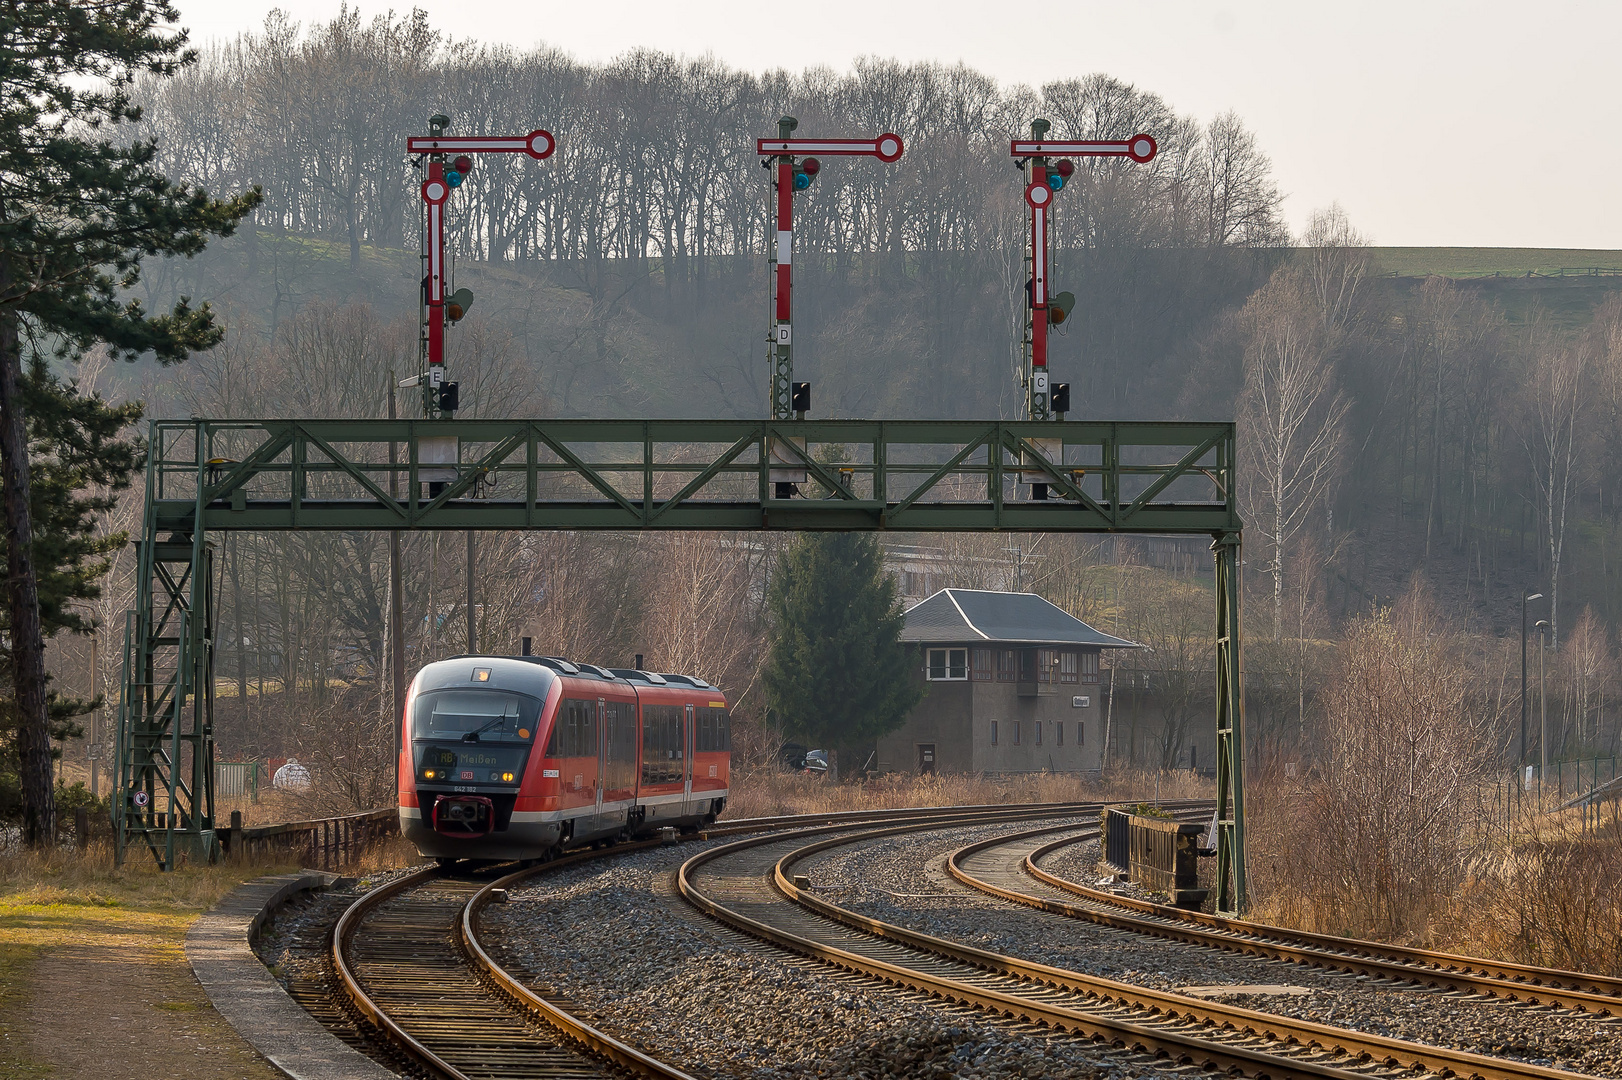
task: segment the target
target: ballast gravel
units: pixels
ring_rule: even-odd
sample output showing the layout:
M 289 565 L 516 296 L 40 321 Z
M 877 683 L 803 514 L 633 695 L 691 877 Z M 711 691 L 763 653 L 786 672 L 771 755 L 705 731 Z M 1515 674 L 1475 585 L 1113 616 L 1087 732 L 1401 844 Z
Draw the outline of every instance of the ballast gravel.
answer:
M 508 903 L 486 908 L 480 938 L 509 971 L 526 973 L 533 987 L 609 1033 L 695 1075 L 746 1080 L 808 1080 L 815 1077 L 892 1078 L 964 1077 L 985 1080 L 1044 1077 L 1078 1080 L 1130 1080 L 1176 1075 L 1137 1058 L 1030 1025 L 995 1022 L 973 1009 L 928 1002 L 926 998 L 757 944 L 692 910 L 673 890 L 673 872 L 702 845 L 686 844 L 543 873 L 533 886 L 512 890 Z
M 1172 942 L 1048 913 L 981 894 L 952 879 L 943 866 L 947 854 L 969 843 L 1013 830 L 1006 825 L 905 835 L 831 850 L 795 865 L 794 873 L 808 876 L 818 895 L 854 911 L 915 930 L 1016 957 L 1159 990 L 1226 985 L 1286 985 L 1308 989 L 1306 996 L 1233 993 L 1219 999 L 1242 1007 L 1395 1038 L 1600 1076 L 1622 1078 L 1622 1020 L 1470 997 L 1458 993 L 1371 982 L 1366 978 Z M 1070 854 L 1045 861 L 1045 868 L 1090 885 L 1099 882 L 1097 842 L 1087 842 Z M 1029 892 L 1074 900 L 1027 878 Z

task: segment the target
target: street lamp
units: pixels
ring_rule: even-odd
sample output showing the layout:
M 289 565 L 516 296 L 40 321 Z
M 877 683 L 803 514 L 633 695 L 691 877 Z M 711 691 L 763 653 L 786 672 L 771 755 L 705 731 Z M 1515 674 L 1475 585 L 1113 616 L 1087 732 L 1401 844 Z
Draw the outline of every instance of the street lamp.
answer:
M 1534 626 L 1539 635 L 1540 651 L 1540 765 L 1539 777 L 1540 787 L 1548 764 L 1547 756 L 1546 659 L 1546 640 L 1551 628 L 1549 621 L 1539 620 Z
M 1526 694 L 1527 672 L 1527 605 L 1529 601 L 1542 598 L 1543 594 L 1523 590 L 1521 637 L 1522 653 L 1520 702 L 1521 708 L 1520 749 L 1518 765 L 1524 768 L 1527 752 L 1527 701 Z

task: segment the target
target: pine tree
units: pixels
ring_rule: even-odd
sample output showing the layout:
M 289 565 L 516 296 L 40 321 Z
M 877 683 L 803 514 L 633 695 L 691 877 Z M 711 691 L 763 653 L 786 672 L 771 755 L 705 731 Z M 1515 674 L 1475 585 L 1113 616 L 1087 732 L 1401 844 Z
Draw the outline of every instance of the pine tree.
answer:
M 169 76 L 196 59 L 182 31 L 170 32 L 179 15 L 167 0 L 0 0 L 0 466 L 7 565 L 7 609 L 25 839 L 38 846 L 55 841 L 55 809 L 51 783 L 50 708 L 46 685 L 39 563 L 32 509 L 27 378 L 23 363 L 23 342 L 44 343 L 64 358 L 101 341 L 129 360 L 146 354 L 168 364 L 215 343 L 221 335 L 206 304 L 194 310 L 186 297 L 168 314 L 150 315 L 129 294 L 145 257 L 197 254 L 212 236 L 227 234 L 258 203 L 258 191 L 220 202 L 189 186 L 171 184 L 155 167 L 155 143 L 114 141 L 119 125 L 141 118 L 130 92 L 137 74 Z
M 97 599 L 113 553 L 129 542 L 126 532 L 99 534 L 97 515 L 115 507 L 118 492 L 126 489 L 141 463 L 141 446 L 123 436 L 142 413 L 138 404 L 111 405 L 53 376 L 44 357 L 32 356 L 23 389 L 30 445 L 30 512 L 42 635 L 93 632 L 94 624 L 86 614 L 83 602 Z M 15 822 L 21 814 L 21 763 L 13 715 L 0 715 L 0 820 Z M 76 719 L 97 707 L 101 702 L 47 693 L 49 737 L 54 740 L 82 737 L 83 729 Z M 8 619 L 0 613 L 0 691 L 11 691 Z
M 874 536 L 857 533 L 806 533 L 791 542 L 780 559 L 767 594 L 774 622 L 764 679 L 767 704 L 794 735 L 832 749 L 862 745 L 900 727 L 923 693 L 909 676 L 911 661 L 899 638 L 905 621 L 893 578 L 884 569 L 881 549 Z

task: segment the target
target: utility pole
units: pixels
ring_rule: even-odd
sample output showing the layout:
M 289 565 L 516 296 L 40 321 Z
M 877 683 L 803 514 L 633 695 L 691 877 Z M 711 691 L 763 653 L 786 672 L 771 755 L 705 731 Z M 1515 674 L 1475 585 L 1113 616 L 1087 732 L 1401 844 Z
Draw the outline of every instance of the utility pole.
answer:
M 399 530 L 391 530 L 389 537 L 389 620 L 392 718 L 396 759 L 402 742 L 403 705 L 405 698 L 405 651 L 403 639 L 403 611 L 402 539 Z M 390 496 L 396 500 L 400 499 L 397 442 L 391 441 L 389 445 L 390 477 Z M 389 374 L 389 419 L 397 419 L 397 384 L 392 369 Z
M 478 655 L 478 649 L 476 627 L 475 596 L 475 532 L 469 529 L 466 534 L 466 594 L 467 616 L 467 650 L 469 655 Z
M 1520 728 L 1520 750 L 1516 768 L 1517 773 L 1525 766 L 1527 754 L 1527 726 L 1528 716 L 1527 693 L 1527 606 L 1529 601 L 1541 598 L 1543 593 L 1532 593 L 1523 587 L 1521 631 L 1521 677 L 1520 700 L 1521 723 Z
M 775 243 L 767 243 L 771 298 L 768 340 L 768 357 L 771 373 L 770 417 L 776 421 L 803 420 L 810 408 L 811 383 L 793 381 L 792 283 L 793 269 L 793 195 L 808 189 L 820 172 L 821 162 L 813 154 L 828 156 L 870 156 L 890 164 L 900 159 L 905 149 L 900 136 L 887 132 L 873 139 L 790 139 L 799 122 L 790 115 L 779 119 L 777 139 L 757 139 L 757 152 L 765 169 L 777 168 L 774 180 L 776 229 Z M 792 498 L 797 485 L 806 482 L 805 441 L 802 437 L 774 438 L 768 439 L 768 452 L 772 461 L 786 466 L 768 471 L 774 499 Z
M 1550 622 L 1541 619 L 1535 626 L 1539 636 L 1540 700 L 1540 757 L 1539 786 L 1540 794 L 1548 762 L 1546 675 L 1546 659 L 1547 645 L 1546 641 L 1550 628 Z

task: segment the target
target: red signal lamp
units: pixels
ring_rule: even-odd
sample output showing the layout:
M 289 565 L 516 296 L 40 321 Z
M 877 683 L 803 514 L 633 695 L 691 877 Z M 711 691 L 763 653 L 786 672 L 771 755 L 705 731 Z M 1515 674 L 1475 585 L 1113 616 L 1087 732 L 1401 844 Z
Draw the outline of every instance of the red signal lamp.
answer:
M 1065 159 L 1060 159 L 1055 166 L 1059 175 L 1067 179 L 1074 173 L 1074 164 L 1071 160 Z
M 801 170 L 809 176 L 815 177 L 820 171 L 820 161 L 814 157 L 805 157 L 800 165 Z
M 473 159 L 468 155 L 458 155 L 452 163 L 452 168 L 456 171 L 464 175 L 470 172 L 473 165 Z

